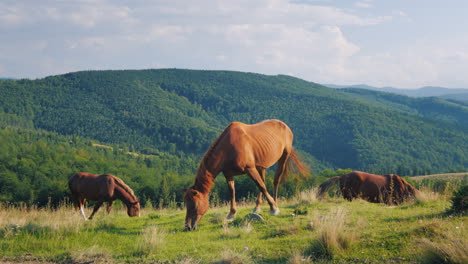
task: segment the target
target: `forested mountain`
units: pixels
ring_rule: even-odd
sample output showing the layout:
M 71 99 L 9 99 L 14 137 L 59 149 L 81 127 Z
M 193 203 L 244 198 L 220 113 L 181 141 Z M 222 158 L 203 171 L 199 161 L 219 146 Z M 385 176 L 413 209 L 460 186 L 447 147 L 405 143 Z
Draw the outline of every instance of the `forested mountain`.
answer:
M 79 72 L 33 80 L 0 80 L 0 124 L 5 142 L 18 141 L 18 148 L 9 143 L 10 149 L 0 157 L 0 176 L 32 179 L 38 175 L 43 178 L 68 177 L 72 171 L 87 170 L 98 173 L 110 172 L 117 173 L 123 165 L 107 167 L 90 165 L 94 159 L 112 161 L 121 159 L 102 152 L 92 154 L 90 141 L 114 146 L 113 156 L 118 148 L 127 149 L 122 153 L 135 152 L 157 158 L 149 163 L 163 162 L 156 157 L 165 157 L 163 175 L 189 174 L 195 170 L 200 157 L 224 127 L 233 121 L 252 123 L 273 118 L 282 120 L 290 126 L 296 136 L 294 144 L 315 172 L 325 168 L 351 168 L 377 173 L 397 173 L 403 175 L 413 175 L 462 170 L 468 166 L 468 105 L 436 98 L 417 98 L 357 89 L 333 89 L 285 75 L 270 76 L 243 72 L 164 69 L 159 70 L 91 71 Z M 34 149 L 34 153 L 42 153 L 41 149 L 52 149 L 61 153 L 68 143 L 68 136 L 87 147 L 72 147 L 71 154 L 63 156 L 49 153 L 51 159 L 46 164 L 56 161 L 61 170 L 56 170 L 52 167 L 43 172 L 36 171 L 41 161 L 31 157 L 30 171 L 20 172 L 20 163 L 25 160 L 28 147 Z M 149 164 L 141 157 L 140 165 L 150 170 L 161 165 Z M 78 153 L 81 148 L 87 158 L 83 161 Z M 125 169 L 127 177 L 134 177 L 130 170 Z M 173 171 L 168 164 L 186 164 L 175 166 Z M 24 132 L 32 136 L 16 136 Z M 49 141 L 63 143 L 49 145 Z

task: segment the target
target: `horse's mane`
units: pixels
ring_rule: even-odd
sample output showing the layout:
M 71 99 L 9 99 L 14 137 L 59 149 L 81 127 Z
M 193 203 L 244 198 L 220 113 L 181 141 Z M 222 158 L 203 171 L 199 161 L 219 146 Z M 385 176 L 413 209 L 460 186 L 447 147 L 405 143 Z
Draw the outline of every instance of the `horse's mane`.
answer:
M 200 163 L 196 173 L 196 177 L 195 182 L 203 186 L 204 190 L 207 186 L 205 185 L 211 185 L 213 179 L 209 180 L 207 179 L 210 177 L 204 177 L 206 172 L 206 165 L 207 161 L 211 156 L 215 148 L 221 140 L 225 134 L 228 128 L 231 127 L 232 123 L 226 127 L 211 145 L 205 153 Z
M 134 193 L 134 191 L 126 184 L 121 179 L 117 177 L 112 175 L 116 183 L 126 191 L 128 192 L 133 199 L 138 200 Z

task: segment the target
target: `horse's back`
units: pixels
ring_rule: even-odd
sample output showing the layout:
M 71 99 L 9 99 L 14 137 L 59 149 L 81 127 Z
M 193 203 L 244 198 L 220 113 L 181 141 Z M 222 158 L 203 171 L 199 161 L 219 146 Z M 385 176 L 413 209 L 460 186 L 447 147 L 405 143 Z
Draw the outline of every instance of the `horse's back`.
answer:
M 344 192 L 346 188 L 348 194 L 354 196 L 351 198 L 356 198 L 359 196 L 365 200 L 372 202 L 379 202 L 381 194 L 381 190 L 384 185 L 386 181 L 384 177 L 380 175 L 377 175 L 359 171 L 353 171 L 353 172 L 343 175 L 340 181 L 340 187 Z
M 239 122 L 234 122 L 229 126 L 228 135 L 226 138 L 227 143 L 232 149 L 232 153 L 237 156 L 232 158 L 239 160 L 248 162 L 254 162 L 256 166 L 268 168 L 278 161 L 285 149 L 291 150 L 293 137 L 291 130 L 286 124 L 278 120 L 266 120 L 259 123 L 250 125 Z
M 114 180 L 112 175 L 106 174 L 99 175 L 83 172 L 79 172 L 70 177 L 69 182 L 69 187 L 72 193 L 78 194 L 83 196 L 90 200 L 96 200 L 99 195 L 102 195 L 103 191 L 107 191 Z

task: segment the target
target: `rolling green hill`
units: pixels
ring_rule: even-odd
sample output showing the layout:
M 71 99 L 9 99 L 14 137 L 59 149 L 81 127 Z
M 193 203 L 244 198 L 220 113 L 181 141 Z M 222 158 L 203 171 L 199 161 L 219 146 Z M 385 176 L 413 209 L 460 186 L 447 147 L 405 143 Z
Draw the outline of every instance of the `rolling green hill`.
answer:
M 221 71 L 167 70 L 92 71 L 72 73 L 35 80 L 1 81 L 0 113 L 4 124 L 13 123 L 68 135 L 77 135 L 109 143 L 125 143 L 138 152 L 151 154 L 156 151 L 163 151 L 178 155 L 191 154 L 201 155 L 218 133 L 231 121 L 252 123 L 271 118 L 282 119 L 295 131 L 295 146 L 308 157 L 327 167 L 351 168 L 381 172 L 412 169 L 416 167 L 433 172 L 442 172 L 455 168 L 468 167 L 468 106 L 435 98 L 423 99 L 359 90 L 336 90 L 288 76 L 271 76 L 249 73 Z

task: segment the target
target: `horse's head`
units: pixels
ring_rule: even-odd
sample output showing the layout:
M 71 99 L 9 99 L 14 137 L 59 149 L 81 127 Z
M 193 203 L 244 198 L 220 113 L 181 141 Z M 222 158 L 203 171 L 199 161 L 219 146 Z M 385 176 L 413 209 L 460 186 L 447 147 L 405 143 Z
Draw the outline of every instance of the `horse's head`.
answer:
M 209 206 L 208 194 L 204 194 L 197 190 L 193 189 L 193 187 L 184 190 L 185 192 L 184 199 L 187 210 L 186 218 L 185 223 L 185 230 L 189 231 L 192 230 L 196 230 L 198 224 L 203 216 L 208 210 Z
M 127 205 L 127 214 L 131 217 L 138 216 L 139 218 L 140 214 L 140 202 L 138 199 L 136 202 L 132 202 Z

